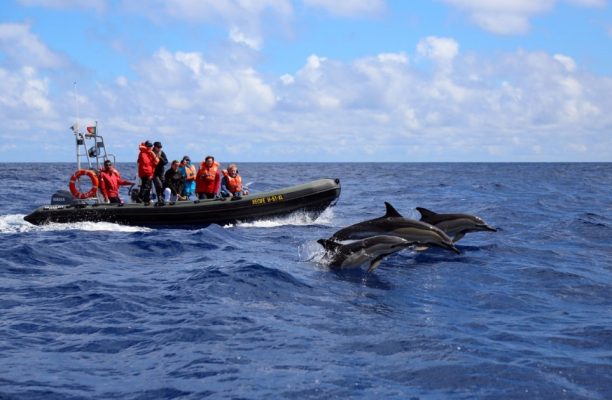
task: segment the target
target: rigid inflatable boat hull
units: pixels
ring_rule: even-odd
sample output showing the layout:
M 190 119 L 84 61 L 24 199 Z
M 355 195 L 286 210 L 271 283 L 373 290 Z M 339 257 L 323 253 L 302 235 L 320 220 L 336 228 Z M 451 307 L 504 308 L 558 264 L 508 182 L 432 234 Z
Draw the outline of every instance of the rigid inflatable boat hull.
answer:
M 304 184 L 280 189 L 273 191 L 245 196 L 238 200 L 220 200 L 184 201 L 158 206 L 153 203 L 148 206 L 136 203 L 120 204 L 45 205 L 40 207 L 23 219 L 36 225 L 51 223 L 68 223 L 89 221 L 96 222 L 109 222 L 127 225 L 157 227 L 196 227 L 217 224 L 222 225 L 278 217 L 301 211 L 317 216 L 329 206 L 336 201 L 340 194 L 340 183 L 338 179 L 322 179 Z

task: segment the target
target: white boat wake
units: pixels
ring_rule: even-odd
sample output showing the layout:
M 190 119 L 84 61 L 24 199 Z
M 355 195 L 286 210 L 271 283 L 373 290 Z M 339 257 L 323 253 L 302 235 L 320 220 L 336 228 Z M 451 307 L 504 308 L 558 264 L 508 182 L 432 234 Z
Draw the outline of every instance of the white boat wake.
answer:
M 6 234 L 32 232 L 41 232 L 64 231 L 74 230 L 91 231 L 135 232 L 148 232 L 153 230 L 143 227 L 121 225 L 107 222 L 97 222 L 57 223 L 52 223 L 38 226 L 29 223 L 24 220 L 24 214 L 14 214 L 10 215 L 4 215 L 0 216 L 0 234 Z

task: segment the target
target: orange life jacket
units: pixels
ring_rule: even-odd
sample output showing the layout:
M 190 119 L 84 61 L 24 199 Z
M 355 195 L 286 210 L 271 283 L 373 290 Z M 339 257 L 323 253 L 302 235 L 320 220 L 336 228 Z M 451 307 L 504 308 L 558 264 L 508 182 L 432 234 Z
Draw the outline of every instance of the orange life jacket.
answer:
M 196 193 L 218 193 L 220 185 L 219 168 L 220 164 L 215 161 L 209 169 L 204 161 L 201 164 L 200 169 L 197 174 L 196 185 Z
M 222 172 L 224 176 L 226 179 L 227 184 L 226 186 L 229 191 L 233 194 L 242 191 L 242 181 L 241 176 L 237 173 L 235 177 L 231 177 L 228 172 L 227 170 L 223 170 Z
M 196 179 L 197 172 L 195 166 L 192 164 L 188 166 L 185 163 L 181 162 L 180 166 L 184 168 L 185 174 L 185 180 L 188 181 L 192 181 Z

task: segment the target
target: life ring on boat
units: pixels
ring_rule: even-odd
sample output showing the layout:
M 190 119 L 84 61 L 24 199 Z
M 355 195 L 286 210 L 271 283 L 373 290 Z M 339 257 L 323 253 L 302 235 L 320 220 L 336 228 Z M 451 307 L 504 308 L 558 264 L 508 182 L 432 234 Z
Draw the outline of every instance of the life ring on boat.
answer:
M 85 199 L 95 197 L 98 189 L 99 181 L 97 176 L 95 172 L 91 170 L 79 169 L 72 175 L 70 179 L 69 186 L 70 191 L 75 198 L 81 199 Z M 88 176 L 91 181 L 92 187 L 88 192 L 82 193 L 77 189 L 76 184 L 77 180 L 84 175 Z

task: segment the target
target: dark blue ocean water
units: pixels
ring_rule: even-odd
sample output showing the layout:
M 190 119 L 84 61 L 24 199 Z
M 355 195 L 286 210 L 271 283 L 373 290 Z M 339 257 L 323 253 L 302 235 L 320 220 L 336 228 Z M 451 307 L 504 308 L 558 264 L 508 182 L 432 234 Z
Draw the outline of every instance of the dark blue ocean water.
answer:
M 73 164 L 0 165 L 0 398 L 26 399 L 164 399 L 239 398 L 342 399 L 470 399 L 474 398 L 611 399 L 612 391 L 612 164 L 399 164 L 241 164 L 241 174 L 256 192 L 325 177 L 339 177 L 344 187 L 338 204 L 314 221 L 300 214 L 279 220 L 193 230 L 150 229 L 102 223 L 85 223 L 36 227 L 21 220 L 25 214 L 49 200 L 55 189 L 66 188 Z M 336 273 L 317 263 L 322 253 L 315 241 L 353 223 L 382 215 L 387 200 L 407 216 L 417 217 L 416 205 L 442 212 L 475 213 L 500 230 L 496 233 L 470 233 L 458 243 L 461 255 L 434 249 L 420 254 L 407 250 L 388 257 L 372 275 L 360 269 Z M 134 165 L 119 165 L 125 177 L 133 178 Z

